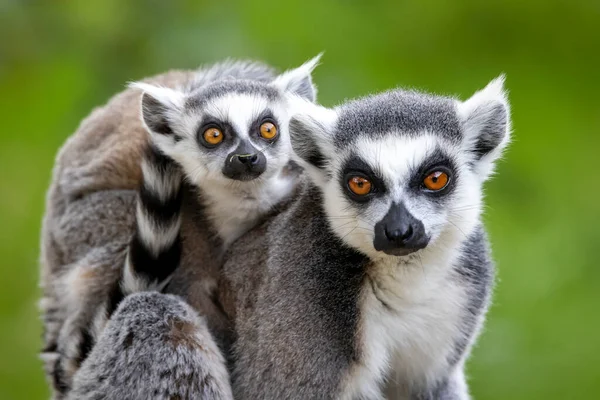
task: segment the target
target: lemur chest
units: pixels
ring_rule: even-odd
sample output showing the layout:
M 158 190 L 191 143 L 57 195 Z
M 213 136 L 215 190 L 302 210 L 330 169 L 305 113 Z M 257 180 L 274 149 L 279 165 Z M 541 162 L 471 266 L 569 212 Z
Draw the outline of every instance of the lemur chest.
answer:
M 358 394 L 366 389 L 367 393 L 380 390 L 385 379 L 405 387 L 433 382 L 449 368 L 448 361 L 460 336 L 460 321 L 463 314 L 466 294 L 463 287 L 442 275 L 426 274 L 421 269 L 401 275 L 393 275 L 376 273 L 368 276 L 364 284 L 360 306 L 361 320 L 358 337 L 362 356 L 355 374 Z
M 205 213 L 214 230 L 223 242 L 223 249 L 227 247 L 259 222 L 263 216 L 269 212 L 272 208 L 291 193 L 296 181 L 294 177 L 283 177 L 277 176 L 262 184 L 251 185 L 243 189 L 235 189 L 227 187 L 213 188 L 204 192 L 204 199 Z
M 253 198 L 232 199 L 225 198 L 218 203 L 214 204 L 207 210 L 208 216 L 215 230 L 223 242 L 225 248 L 254 226 L 269 208 L 263 208 L 258 200 Z

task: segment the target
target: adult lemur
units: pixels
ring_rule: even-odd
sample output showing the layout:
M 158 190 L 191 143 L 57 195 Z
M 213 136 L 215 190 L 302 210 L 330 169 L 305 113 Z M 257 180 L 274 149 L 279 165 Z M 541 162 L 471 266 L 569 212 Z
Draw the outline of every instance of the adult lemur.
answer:
M 157 392 L 144 392 L 149 386 L 138 388 L 137 398 L 189 396 L 207 391 L 224 398 L 231 397 L 227 374 L 221 355 L 192 306 L 202 314 L 215 332 L 227 329 L 227 322 L 214 298 L 217 272 L 224 249 L 290 195 L 296 183 L 297 173 L 289 164 L 291 151 L 288 130 L 292 97 L 314 102 L 316 92 L 310 77 L 319 57 L 276 77 L 263 63 L 227 62 L 189 73 L 174 72 L 150 79 L 117 96 L 105 107 L 94 112 L 67 143 L 59 154 L 50 191 L 42 238 L 42 273 L 44 325 L 46 347 L 42 353 L 58 399 L 70 391 L 73 377 L 100 335 L 107 319 L 127 294 L 152 288 L 163 289 L 171 277 L 172 285 L 165 290 L 184 296 L 190 305 L 181 302 L 177 313 L 139 314 L 147 327 L 153 317 L 174 327 L 173 335 L 164 338 L 164 343 L 179 349 L 178 331 L 194 328 L 206 331 L 203 338 L 188 342 L 188 365 L 197 365 L 172 376 Z M 197 361 L 212 358 L 223 368 L 204 369 Z M 206 380 L 202 387 L 185 386 L 186 379 Z M 151 139 L 148 145 L 144 126 L 149 130 Z M 140 120 L 140 92 L 142 88 L 142 116 Z M 136 212 L 135 191 L 140 185 Z M 178 299 L 165 297 L 169 301 L 180 304 Z
M 483 185 L 510 137 L 509 107 L 500 78 L 466 101 L 397 90 L 349 102 L 333 110 L 305 103 L 303 109 L 290 123 L 292 146 L 309 175 L 283 210 L 240 238 L 226 253 L 220 302 L 234 322 L 233 345 L 230 350 L 233 363 L 232 385 L 234 397 L 253 399 L 382 398 L 385 391 L 390 398 L 419 399 L 465 399 L 469 397 L 463 370 L 466 357 L 482 323 L 489 300 L 494 275 L 485 234 L 480 221 Z M 137 316 L 148 308 L 176 310 L 161 294 L 141 294 L 126 298 L 100 343 L 84 367 L 87 381 L 93 388 L 99 374 L 127 348 L 127 338 L 137 343 L 136 351 L 141 352 L 148 331 L 158 335 L 166 330 L 155 324 L 136 336 Z M 182 337 L 199 338 L 205 333 L 191 328 Z
M 385 385 L 391 397 L 415 399 L 468 399 L 463 365 L 479 330 L 487 308 L 494 275 L 485 233 L 481 224 L 482 186 L 493 170 L 494 162 L 509 141 L 509 108 L 500 77 L 465 102 L 408 91 L 397 90 L 350 102 L 332 110 L 310 105 L 290 122 L 293 149 L 311 177 L 288 208 L 237 241 L 225 259 L 224 274 L 230 289 L 224 307 L 235 319 L 234 369 L 232 377 L 234 397 L 255 399 L 315 398 L 382 398 Z

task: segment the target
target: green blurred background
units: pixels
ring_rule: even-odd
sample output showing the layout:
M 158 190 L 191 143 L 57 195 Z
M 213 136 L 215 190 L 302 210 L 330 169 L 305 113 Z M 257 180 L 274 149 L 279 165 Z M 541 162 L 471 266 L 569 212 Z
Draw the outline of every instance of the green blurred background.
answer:
M 514 141 L 495 179 L 488 184 L 486 218 L 499 268 L 499 282 L 485 332 L 471 358 L 468 369 L 473 395 L 479 399 L 600 399 L 600 264 L 594 252 L 600 247 L 600 175 L 596 175 L 600 145 L 600 1 L 507 0 L 447 2 L 443 1 L 269 0 L 243 2 L 107 0 L 101 1 L 30 1 L 0 0 L 0 277 L 0 399 L 43 399 L 49 396 L 37 355 L 41 331 L 36 304 L 38 296 L 38 238 L 47 187 L 56 151 L 85 115 L 124 87 L 125 82 L 174 68 L 189 68 L 228 57 L 247 57 L 265 60 L 281 69 L 295 66 L 324 50 L 323 64 L 315 72 L 322 104 L 332 105 L 345 99 L 398 86 L 412 86 L 436 92 L 456 94 L 465 98 L 502 72 L 506 72 L 514 120 Z

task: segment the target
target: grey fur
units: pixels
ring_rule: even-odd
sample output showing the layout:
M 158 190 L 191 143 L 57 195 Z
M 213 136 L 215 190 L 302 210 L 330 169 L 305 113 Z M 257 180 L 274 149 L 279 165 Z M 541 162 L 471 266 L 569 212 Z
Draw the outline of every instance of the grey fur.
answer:
M 470 293 L 469 301 L 464 313 L 462 325 L 466 332 L 472 332 L 476 330 L 482 310 L 486 309 L 489 303 L 493 284 L 495 278 L 494 273 L 493 262 L 490 257 L 491 252 L 487 236 L 482 226 L 479 226 L 467 239 L 463 244 L 462 255 L 460 261 L 455 267 L 457 281 L 467 284 L 470 288 Z M 455 352 L 449 355 L 449 364 L 454 365 L 459 362 L 463 355 L 468 350 L 471 340 L 470 336 L 466 335 L 461 338 L 457 338 Z
M 475 112 L 473 117 L 465 123 L 473 123 L 482 125 L 481 134 L 474 149 L 475 153 L 480 157 L 482 157 L 497 147 L 501 143 L 504 137 L 503 133 L 507 131 L 507 124 L 508 118 L 506 108 L 499 104 L 486 104 L 479 112 Z
M 260 95 L 272 101 L 276 101 L 281 98 L 281 93 L 274 88 L 266 86 L 258 81 L 246 80 L 241 80 L 228 80 L 222 81 L 205 88 L 200 88 L 193 92 L 186 103 L 186 108 L 193 109 L 201 109 L 213 99 L 227 93 Z
M 391 131 L 400 131 L 406 134 L 417 135 L 425 131 L 456 141 L 461 139 L 460 123 L 457 117 L 453 99 L 421 93 L 416 91 L 394 90 L 377 95 L 354 100 L 340 106 L 340 115 L 334 137 L 337 146 L 345 146 L 348 142 L 362 134 L 381 135 Z
M 144 121 L 150 130 L 160 134 L 169 135 L 173 133 L 168 116 L 169 109 L 158 100 L 149 94 L 145 92 L 142 96 L 142 116 Z
M 270 66 L 260 62 L 232 60 L 227 60 L 210 66 L 204 67 L 202 75 L 198 75 L 192 80 L 187 82 L 184 86 L 187 92 L 191 92 L 212 82 L 232 79 L 236 80 L 238 79 L 262 82 L 270 82 L 276 75 L 276 70 Z
M 335 236 L 330 234 L 320 205 L 321 197 L 318 189 L 307 182 L 295 200 L 269 221 L 241 238 L 229 252 L 223 270 L 226 299 L 222 300 L 229 314 L 235 316 L 235 344 L 233 349 L 234 367 L 232 374 L 234 397 L 255 399 L 327 399 L 336 397 L 344 374 L 352 363 L 360 357 L 360 350 L 354 347 L 353 334 L 358 323 L 358 310 L 355 305 L 364 276 L 367 259 L 341 243 Z
M 93 351 L 75 376 L 72 391 L 68 394 L 69 399 L 85 399 L 89 400 L 114 399 L 146 400 L 151 399 L 216 399 L 223 400 L 232 399 L 228 376 L 223 357 L 218 347 L 212 340 L 205 321 L 186 303 L 175 296 L 156 293 L 141 293 L 128 296 L 110 320 Z
M 80 361 L 78 355 L 83 338 L 82 333 L 88 329 L 103 299 L 109 298 L 109 290 L 119 279 L 133 225 L 135 202 L 135 191 L 115 190 L 110 192 L 101 191 L 90 194 L 82 198 L 69 201 L 60 213 L 47 215 L 47 221 L 51 218 L 55 225 L 44 241 L 48 269 L 44 270 L 44 298 L 41 303 L 43 311 L 48 310 L 43 316 L 45 331 L 44 337 L 45 351 L 41 354 L 49 380 L 56 393 L 56 398 L 61 398 L 61 393 L 67 392 L 71 375 L 77 370 Z M 56 201 L 55 206 L 61 205 Z

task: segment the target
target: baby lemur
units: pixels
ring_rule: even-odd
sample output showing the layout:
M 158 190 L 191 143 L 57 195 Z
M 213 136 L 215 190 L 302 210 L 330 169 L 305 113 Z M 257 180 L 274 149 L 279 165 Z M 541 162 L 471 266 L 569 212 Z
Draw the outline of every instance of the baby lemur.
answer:
M 465 101 L 398 89 L 348 102 L 332 110 L 299 100 L 289 127 L 294 151 L 307 173 L 293 197 L 276 213 L 236 241 L 226 252 L 219 298 L 225 312 L 234 322 L 227 354 L 232 362 L 232 389 L 235 399 L 375 399 L 385 397 L 401 399 L 469 399 L 463 366 L 483 321 L 493 285 L 494 269 L 481 219 L 483 184 L 493 172 L 494 164 L 508 142 L 510 130 L 509 108 L 502 77 Z M 176 309 L 169 298 L 157 293 L 129 296 L 115 315 L 122 323 L 110 323 L 99 346 L 90 357 L 87 382 L 92 382 L 109 362 L 101 354 L 126 349 L 129 335 L 136 341 L 135 322 L 143 308 L 138 304 L 158 303 L 157 308 Z M 189 328 L 186 335 L 193 338 L 203 337 L 204 331 Z M 162 333 L 167 329 L 155 324 L 144 332 Z M 141 352 L 144 343 L 140 338 L 136 350 Z
M 50 190 L 43 236 L 42 283 L 45 292 L 42 304 L 46 330 L 46 346 L 44 354 L 57 399 L 70 392 L 74 376 L 94 346 L 111 314 L 128 294 L 149 289 L 165 290 L 181 295 L 206 318 L 216 332 L 227 327 L 226 319 L 214 301 L 217 271 L 224 250 L 243 233 L 257 223 L 293 192 L 298 173 L 290 165 L 290 145 L 288 127 L 293 97 L 313 102 L 317 94 L 310 75 L 318 61 L 317 57 L 299 67 L 275 77 L 270 67 L 258 63 L 238 62 L 221 63 L 172 80 L 157 78 L 134 84 L 131 90 L 137 92 L 126 106 L 137 108 L 133 114 L 126 107 L 116 115 L 107 115 L 137 128 L 142 122 L 151 136 L 135 148 L 130 157 L 141 159 L 141 181 L 136 202 L 116 188 L 103 194 L 105 208 L 94 199 L 96 193 L 82 192 L 63 200 L 59 165 L 55 172 L 55 182 Z M 230 397 L 230 386 L 218 383 L 228 380 L 220 352 L 208 335 L 200 342 L 223 367 L 219 370 L 189 370 L 196 376 L 215 377 L 211 390 L 225 398 Z M 65 240 L 86 256 L 83 261 L 67 263 L 56 242 L 64 240 L 63 221 L 79 236 Z M 204 323 L 186 303 L 179 309 L 188 312 L 169 324 L 183 323 L 198 329 L 206 329 Z M 65 211 L 57 198 L 72 208 L 83 199 L 92 202 L 80 206 L 66 222 L 66 217 L 57 221 L 54 215 Z M 181 376 L 174 383 L 165 385 L 156 396 L 180 396 Z M 127 168 L 127 161 L 120 165 L 109 165 L 107 170 Z M 99 249 L 84 253 L 95 244 Z M 101 233 L 119 230 L 113 236 Z M 121 239 L 133 235 L 128 244 Z M 63 150 L 58 160 L 66 158 Z M 139 398 L 150 398 L 139 392 Z M 118 265 L 106 265 L 109 260 Z

